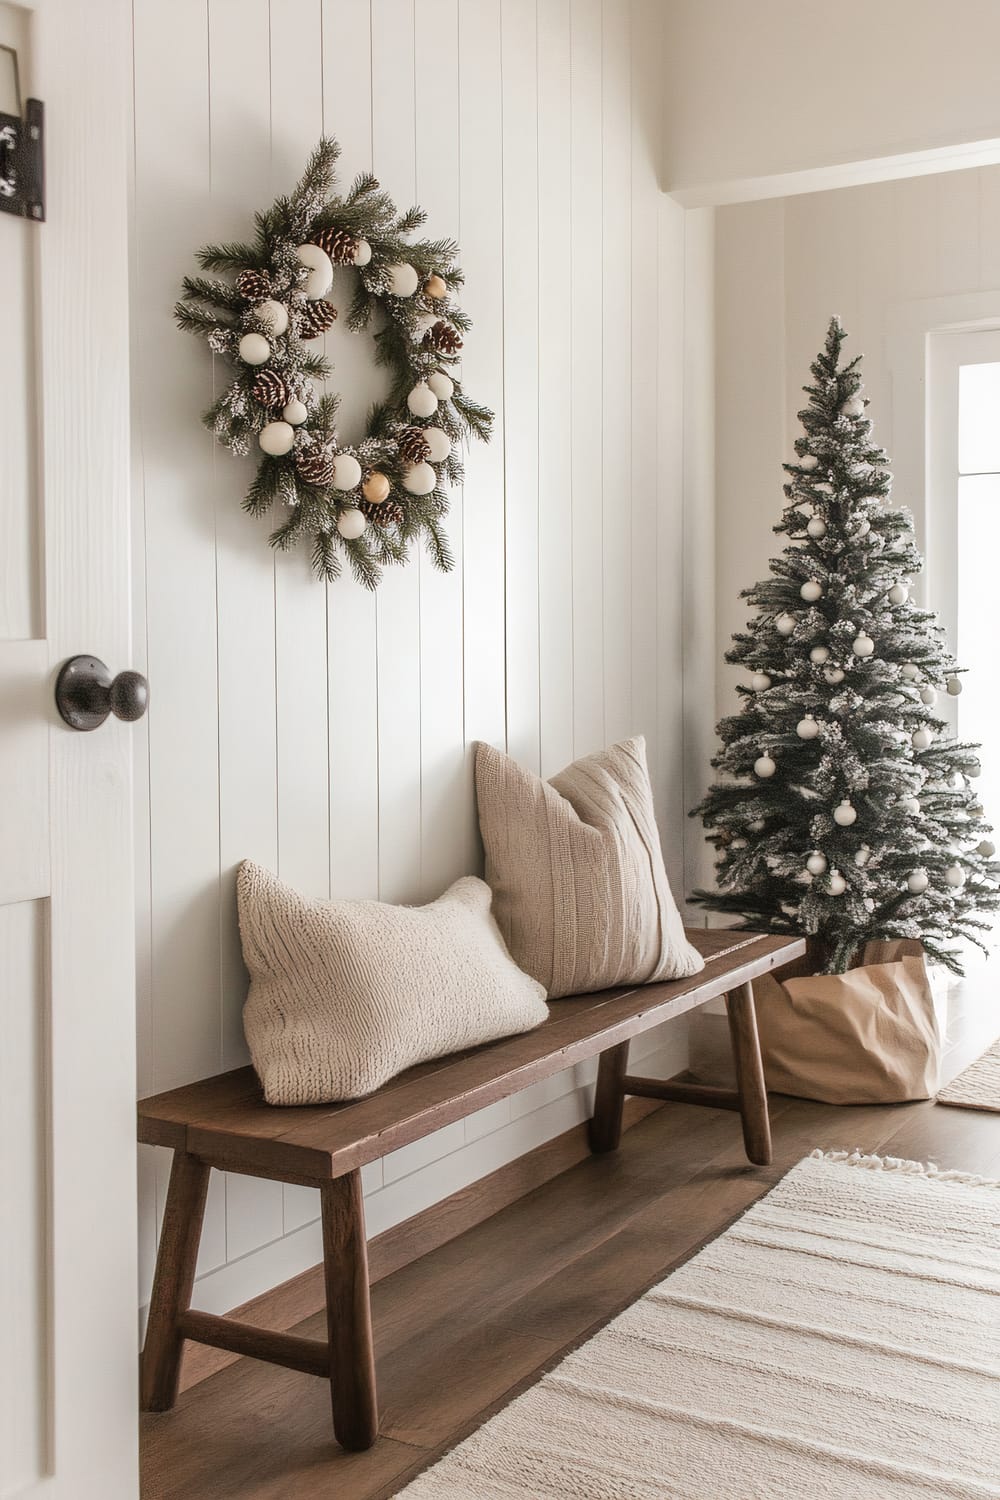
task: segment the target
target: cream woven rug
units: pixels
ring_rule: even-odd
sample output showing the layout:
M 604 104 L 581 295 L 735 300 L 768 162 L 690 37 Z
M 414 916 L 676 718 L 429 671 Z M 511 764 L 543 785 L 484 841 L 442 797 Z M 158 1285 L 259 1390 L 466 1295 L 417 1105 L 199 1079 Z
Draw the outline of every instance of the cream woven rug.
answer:
M 996 1500 L 1000 1495 L 1000 1183 L 890 1159 L 813 1153 L 729 1230 L 580 1348 L 401 1493 L 409 1500 L 543 1500 L 911 1500 Z
M 964 1071 L 936 1096 L 937 1103 L 1000 1113 L 1000 1038 L 979 1059 Z

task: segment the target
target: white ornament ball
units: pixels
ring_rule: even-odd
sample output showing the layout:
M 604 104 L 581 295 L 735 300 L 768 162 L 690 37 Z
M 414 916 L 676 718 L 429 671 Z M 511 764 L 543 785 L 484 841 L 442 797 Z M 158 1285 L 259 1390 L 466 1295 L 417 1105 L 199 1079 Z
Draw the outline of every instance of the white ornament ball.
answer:
M 977 851 L 979 855 L 986 859 L 992 859 L 996 852 L 995 844 L 990 839 L 986 839 L 977 844 Z
M 854 528 L 855 536 L 862 537 L 868 535 L 871 530 L 871 524 L 868 519 L 864 518 L 857 522 Z
M 830 654 L 829 648 L 822 645 L 817 645 L 810 650 L 810 659 L 814 664 L 821 665 L 828 661 Z
M 337 528 L 340 535 L 346 539 L 350 540 L 359 538 L 365 530 L 367 523 L 366 518 L 360 510 L 355 508 L 351 508 L 342 512 L 337 519 Z
M 911 872 L 907 879 L 907 886 L 909 891 L 914 894 L 919 894 L 923 892 L 928 888 L 929 880 L 926 870 L 919 868 Z
M 437 411 L 438 399 L 427 382 L 419 382 L 410 392 L 407 398 L 407 405 L 411 414 L 420 418 L 429 418 Z
M 825 522 L 822 518 L 813 516 L 809 521 L 806 528 L 809 537 L 815 539 L 821 539 L 826 535 L 827 527 Z
M 794 617 L 787 613 L 783 613 L 774 620 L 775 628 L 779 634 L 786 637 L 791 635 L 795 628 L 796 622 Z
M 911 736 L 911 741 L 913 748 L 919 751 L 925 750 L 929 748 L 933 742 L 933 733 L 931 729 L 927 727 L 920 727 L 913 732 Z
M 431 373 L 427 379 L 427 385 L 439 400 L 448 400 L 452 397 L 454 390 L 454 383 L 445 372 L 440 370 Z
M 342 491 L 352 491 L 360 483 L 362 476 L 361 464 L 352 454 L 342 453 L 336 456 L 333 463 L 333 487 Z
M 247 333 L 240 339 L 238 350 L 240 359 L 245 363 L 252 366 L 263 365 L 270 358 L 271 350 L 269 342 L 263 335 L 256 333 Z
M 274 336 L 279 336 L 285 333 L 288 327 L 289 319 L 288 311 L 284 304 L 273 299 L 267 299 L 254 309 L 255 316 L 264 322 Z
M 823 591 L 823 587 L 819 580 L 815 579 L 809 579 L 800 587 L 800 596 L 804 601 L 812 603 L 822 597 Z
M 947 681 L 947 691 L 950 696 L 957 696 L 961 694 L 962 690 L 962 684 L 961 679 L 956 676 L 950 676 Z
M 434 325 L 438 320 L 433 313 L 419 313 L 414 320 L 411 336 L 414 342 L 420 343 L 424 336 Z
M 914 663 L 908 662 L 902 664 L 900 668 L 900 674 L 906 680 L 913 681 L 919 676 L 919 669 Z
M 864 401 L 859 397 L 855 396 L 842 403 L 840 410 L 841 414 L 851 417 L 858 417 L 862 415 L 864 411 Z
M 806 740 L 810 740 L 816 738 L 820 732 L 819 725 L 813 715 L 807 714 L 803 719 L 799 721 L 796 727 L 796 732 L 799 738 Z
M 946 884 L 954 888 L 961 888 L 965 882 L 965 873 L 963 868 L 957 864 L 952 864 L 945 869 L 944 873 L 944 877 Z
M 423 436 L 429 450 L 428 457 L 431 463 L 442 463 L 450 456 L 452 446 L 451 441 L 444 429 L 434 426 L 423 428 Z
M 867 658 L 873 656 L 875 649 L 875 644 L 871 637 L 864 633 L 860 633 L 855 639 L 852 645 L 852 650 L 855 655 L 861 658 Z
M 259 434 L 258 439 L 259 445 L 264 452 L 272 456 L 281 456 L 288 453 L 293 448 L 295 435 L 293 426 L 285 421 L 274 421 L 265 425 Z
M 856 810 L 848 799 L 844 799 L 833 811 L 833 820 L 838 826 L 847 827 L 853 825 L 857 817 Z
M 814 455 L 810 453 L 806 453 L 798 461 L 800 468 L 809 472 L 813 471 L 819 466 L 819 459 Z
M 757 776 L 763 779 L 773 776 L 776 770 L 776 762 L 768 755 L 763 755 L 754 762 L 754 771 Z
M 983 817 L 984 813 L 984 806 L 980 803 L 973 803 L 968 805 L 966 810 L 967 814 L 970 818 L 978 819 Z
M 388 267 L 389 290 L 392 295 L 401 298 L 408 298 L 416 292 L 419 284 L 419 277 L 415 268 L 408 263 L 398 263 Z
M 754 692 L 762 692 L 771 687 L 772 679 L 768 674 L 762 673 L 754 673 L 751 679 L 751 686 Z
M 921 689 L 920 696 L 922 702 L 926 705 L 930 706 L 935 704 L 937 697 L 937 692 L 933 686 L 927 685 Z
M 842 682 L 845 676 L 843 669 L 835 666 L 827 666 L 824 670 L 823 675 L 825 680 L 832 685 L 836 685 Z
M 825 855 L 820 850 L 814 850 L 808 857 L 806 861 L 806 868 L 809 873 L 814 876 L 819 876 L 826 872 L 828 863 Z
M 907 600 L 909 596 L 909 591 L 906 585 L 901 582 L 897 582 L 888 590 L 888 599 L 891 604 L 898 606 L 904 604 Z
M 900 807 L 913 815 L 919 815 L 921 809 L 919 800 L 915 797 L 907 797 L 900 799 Z
M 859 846 L 854 856 L 854 861 L 857 867 L 864 867 L 870 858 L 871 854 L 871 848 L 866 843 Z
M 283 410 L 282 415 L 284 421 L 294 426 L 300 425 L 306 421 L 308 416 L 308 410 L 304 402 L 296 398 L 289 401 Z
M 407 492 L 416 496 L 421 496 L 429 494 L 434 490 L 437 482 L 437 476 L 432 466 L 426 462 L 421 462 L 407 468 L 404 474 L 403 485 Z
M 301 265 L 308 268 L 308 274 L 302 287 L 308 300 L 317 300 L 325 296 L 332 286 L 333 278 L 333 264 L 326 252 L 319 246 L 314 244 L 303 244 L 296 248 L 296 255 Z
M 766 825 L 764 818 L 759 818 L 752 820 L 749 826 L 752 831 L 757 832 L 763 831 Z
M 357 267 L 364 267 L 370 263 L 372 256 L 372 250 L 370 245 L 365 239 L 359 239 L 356 246 L 353 258 L 353 264 Z
M 981 774 L 981 765 L 979 761 L 975 760 L 970 765 L 964 773 L 970 778 L 978 778 Z
M 837 868 L 830 871 L 829 884 L 829 894 L 836 896 L 843 894 L 846 889 L 846 881 Z
M 813 487 L 818 492 L 826 494 L 834 494 L 834 488 L 832 483 L 826 481 L 822 481 L 816 483 Z

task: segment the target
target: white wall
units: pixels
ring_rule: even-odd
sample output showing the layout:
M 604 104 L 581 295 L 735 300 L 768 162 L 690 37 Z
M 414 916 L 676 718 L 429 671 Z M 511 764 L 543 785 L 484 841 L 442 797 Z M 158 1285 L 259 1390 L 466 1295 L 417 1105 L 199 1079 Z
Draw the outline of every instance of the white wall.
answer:
M 139 628 L 152 695 L 146 730 L 149 819 L 140 829 L 140 1086 L 149 1093 L 245 1062 L 240 1013 L 245 983 L 232 906 L 236 863 L 251 855 L 309 894 L 421 901 L 479 863 L 469 746 L 486 738 L 548 775 L 576 756 L 634 731 L 646 732 L 670 873 L 682 887 L 682 628 L 685 549 L 710 621 L 711 570 L 699 532 L 683 535 L 682 366 L 704 366 L 705 317 L 684 326 L 685 213 L 659 194 L 661 21 L 652 0 L 179 0 L 136 3 L 134 289 L 136 564 Z M 262 525 L 239 511 L 248 465 L 230 459 L 197 424 L 214 380 L 203 346 L 172 327 L 171 304 L 201 242 L 245 234 L 252 211 L 292 182 L 322 128 L 341 140 L 345 178 L 370 165 L 400 202 L 423 202 L 431 232 L 460 238 L 474 328 L 463 363 L 468 389 L 498 412 L 494 444 L 472 449 L 449 527 L 460 565 L 443 578 L 422 559 L 388 578 L 376 598 L 344 579 L 328 589 L 312 580 L 301 557 L 271 557 Z M 366 1172 L 370 1232 L 378 1232 L 582 1119 L 587 1111 L 587 1071 L 548 1083 L 395 1154 Z M 233 1176 L 212 1185 L 196 1301 L 226 1309 L 320 1258 L 313 1192 Z M 143 1158 L 143 1290 L 148 1286 L 167 1161 L 149 1149 Z M 339 387 L 349 392 L 367 378 L 368 350 L 332 341 Z M 660 1067 L 683 1066 L 684 1028 L 654 1039 Z M 704 226 L 690 244 L 704 271 L 711 238 Z
M 768 558 L 781 546 L 771 530 L 783 507 L 781 462 L 791 454 L 809 365 L 821 345 L 830 316 L 839 313 L 849 334 L 848 352 L 865 354 L 863 371 L 877 439 L 888 451 L 896 478 L 893 499 L 914 509 L 919 543 L 926 551 L 927 517 L 923 502 L 925 435 L 923 426 L 925 331 L 975 317 L 1000 316 L 1000 168 L 989 167 L 720 209 L 717 221 L 717 630 L 721 649 L 747 617 L 738 591 L 766 574 Z M 720 667 L 718 712 L 732 711 L 734 669 Z M 947 607 L 932 583 L 931 607 Z
M 665 71 L 664 187 L 692 204 L 719 203 L 812 188 L 805 173 L 836 167 L 845 169 L 844 180 L 866 180 L 865 164 L 894 156 L 894 173 L 1000 159 L 1000 94 L 996 86 L 996 59 L 1000 50 L 1000 7 L 992 0 L 872 0 L 862 7 L 798 0 L 670 0 Z M 954 152 L 977 144 L 959 163 Z M 866 174 L 885 175 L 884 165 L 871 167 Z

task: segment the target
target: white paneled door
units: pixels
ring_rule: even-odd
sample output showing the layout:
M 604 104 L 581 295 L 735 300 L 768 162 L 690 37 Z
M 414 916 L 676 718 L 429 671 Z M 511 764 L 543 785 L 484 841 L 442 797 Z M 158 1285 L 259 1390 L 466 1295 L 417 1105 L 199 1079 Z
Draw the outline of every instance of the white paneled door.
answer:
M 78 653 L 93 653 L 116 671 L 129 665 L 128 492 L 129 465 L 126 212 L 129 10 L 117 0 L 32 0 L 17 6 L 0 1 L 0 47 L 16 50 L 21 94 L 43 100 L 46 114 L 47 223 L 0 214 L 0 1498 L 6 1500 L 130 1500 L 137 1494 L 135 1376 L 134 1040 L 130 728 L 113 716 L 94 732 L 74 732 L 56 714 L 52 690 L 61 662 Z M 0 53 L 0 111 L 15 112 L 13 68 L 7 51 Z

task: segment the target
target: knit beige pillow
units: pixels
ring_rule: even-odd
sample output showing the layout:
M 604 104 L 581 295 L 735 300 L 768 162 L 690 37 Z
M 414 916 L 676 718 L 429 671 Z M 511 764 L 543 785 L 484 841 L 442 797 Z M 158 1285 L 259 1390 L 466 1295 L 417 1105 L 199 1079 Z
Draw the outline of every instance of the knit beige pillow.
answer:
M 401 1071 L 421 1061 L 537 1027 L 548 1015 L 543 988 L 513 963 L 492 916 L 490 889 L 474 876 L 460 879 L 437 900 L 423 907 L 401 907 L 375 901 L 322 901 L 305 899 L 260 866 L 247 860 L 240 868 L 237 885 L 239 919 L 244 958 L 252 979 L 243 1015 L 247 1042 L 268 1104 L 305 1105 L 357 1098 L 373 1091 Z
M 477 747 L 476 772 L 480 827 L 486 852 L 486 877 L 493 891 L 495 917 L 516 962 L 545 986 L 550 998 L 622 985 L 690 976 L 702 969 L 704 960 L 688 942 L 667 880 L 654 813 L 643 738 L 638 737 L 575 762 L 547 782 L 486 743 Z

